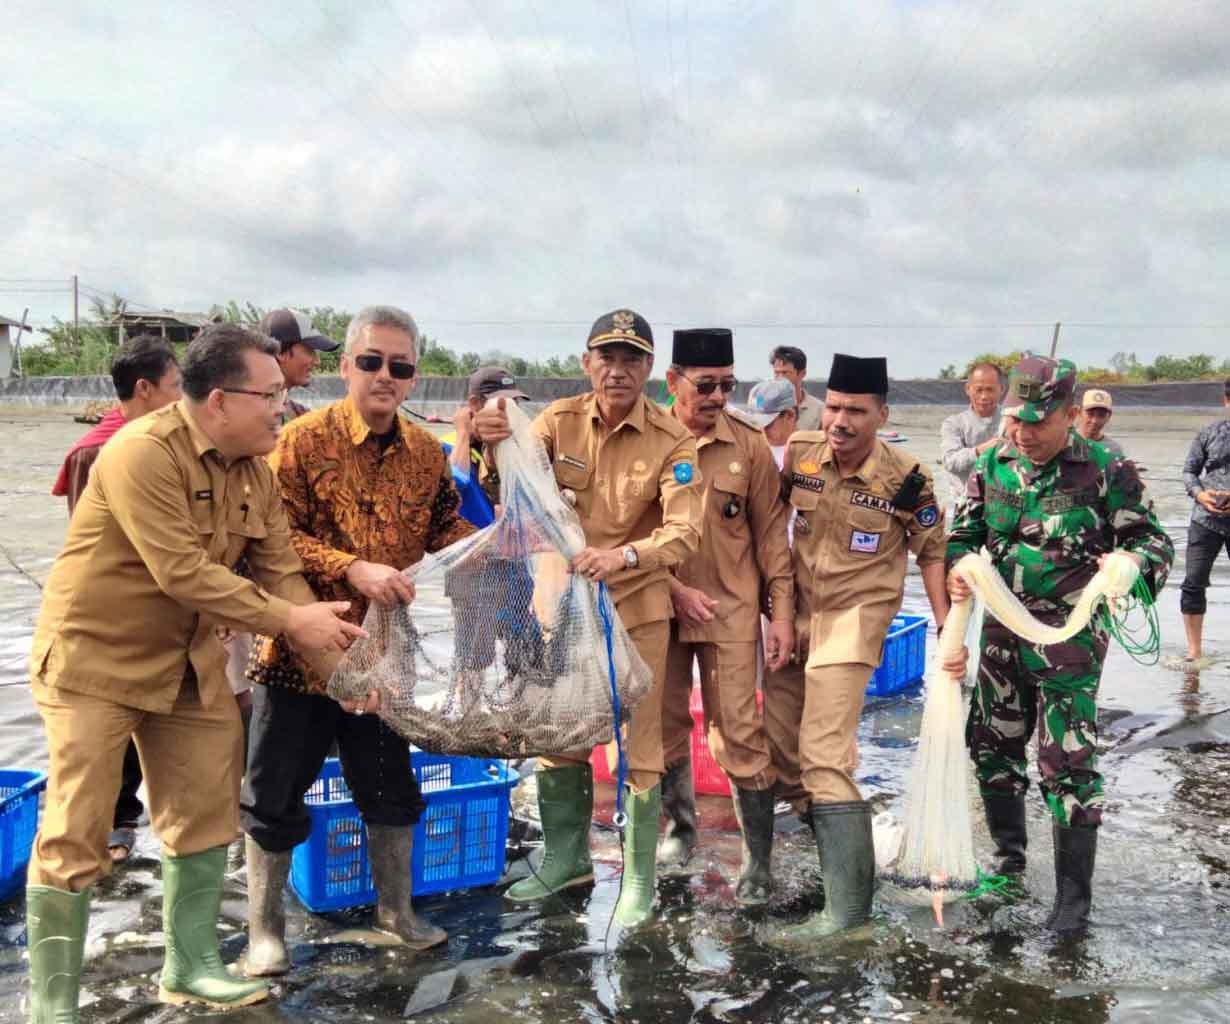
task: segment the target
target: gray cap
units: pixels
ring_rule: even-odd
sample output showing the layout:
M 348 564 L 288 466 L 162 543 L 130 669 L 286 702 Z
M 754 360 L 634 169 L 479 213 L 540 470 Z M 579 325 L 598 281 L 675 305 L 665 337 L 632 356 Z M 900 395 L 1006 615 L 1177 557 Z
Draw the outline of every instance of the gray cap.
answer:
M 770 378 L 757 383 L 749 393 L 746 414 L 763 427 L 769 425 L 780 413 L 797 408 L 797 403 L 794 385 L 784 378 Z

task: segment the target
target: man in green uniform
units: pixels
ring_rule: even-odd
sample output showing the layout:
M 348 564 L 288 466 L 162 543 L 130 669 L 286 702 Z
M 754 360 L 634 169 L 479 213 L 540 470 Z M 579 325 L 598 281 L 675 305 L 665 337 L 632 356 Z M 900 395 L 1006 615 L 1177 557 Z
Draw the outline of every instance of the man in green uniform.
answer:
M 1073 398 L 1077 368 L 1069 361 L 1027 356 L 1011 372 L 1006 410 L 1014 440 L 999 443 L 979 456 L 947 545 L 948 587 L 954 602 L 969 597 L 969 587 L 950 569 L 962 556 L 986 546 L 1000 575 L 1035 618 L 1050 625 L 1061 625 L 1108 554 L 1118 549 L 1134 556 L 1153 595 L 1161 589 L 1173 561 L 1173 544 L 1153 513 L 1134 465 L 1071 430 L 1077 411 Z M 1026 642 L 988 615 L 981 638 L 982 655 L 967 725 L 967 740 L 975 766 L 1001 873 L 1020 873 L 1025 867 L 1026 744 L 1037 726 L 1041 789 L 1053 817 L 1057 893 L 1047 926 L 1059 932 L 1077 931 L 1086 925 L 1104 792 L 1096 753 L 1096 695 L 1109 637 L 1098 620 L 1063 644 L 1039 645 Z

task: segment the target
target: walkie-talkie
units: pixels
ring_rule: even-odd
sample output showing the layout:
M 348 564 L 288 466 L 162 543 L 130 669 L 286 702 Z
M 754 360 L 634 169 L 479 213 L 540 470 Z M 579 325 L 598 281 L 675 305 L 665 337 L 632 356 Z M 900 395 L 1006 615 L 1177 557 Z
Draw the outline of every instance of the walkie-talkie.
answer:
M 902 510 L 913 512 L 919 507 L 922 492 L 928 480 L 920 471 L 920 464 L 915 464 L 904 480 L 896 495 L 892 499 L 893 505 Z

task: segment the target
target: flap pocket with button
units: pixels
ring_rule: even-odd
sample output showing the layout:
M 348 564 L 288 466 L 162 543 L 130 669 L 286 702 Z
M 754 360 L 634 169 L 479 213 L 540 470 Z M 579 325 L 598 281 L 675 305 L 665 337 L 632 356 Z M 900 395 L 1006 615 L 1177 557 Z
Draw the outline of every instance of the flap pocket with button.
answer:
M 797 484 L 792 487 L 790 497 L 790 504 L 799 511 L 805 512 L 817 508 L 821 499 L 821 493 L 801 487 Z
M 726 472 L 716 472 L 713 477 L 713 486 L 715 490 L 744 497 L 748 490 L 748 480 L 745 475 Z
M 564 461 L 557 455 L 554 465 L 555 476 L 560 488 L 568 488 L 576 491 L 588 488 L 592 474 L 592 468 L 588 464 L 584 466 L 578 466 L 570 462 Z

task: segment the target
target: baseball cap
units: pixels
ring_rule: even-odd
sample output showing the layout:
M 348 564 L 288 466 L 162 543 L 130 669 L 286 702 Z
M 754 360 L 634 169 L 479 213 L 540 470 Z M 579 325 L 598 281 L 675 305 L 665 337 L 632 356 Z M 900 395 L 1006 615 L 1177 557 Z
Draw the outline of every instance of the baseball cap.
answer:
M 1087 389 L 1083 395 L 1082 404 L 1082 409 L 1100 408 L 1109 411 L 1113 408 L 1112 397 L 1108 391 L 1101 389 Z
M 295 343 L 302 343 L 317 351 L 330 352 L 338 349 L 341 343 L 326 337 L 313 327 L 309 318 L 303 313 L 289 309 L 283 308 L 270 311 L 260 321 L 259 330 L 278 341 L 282 351 L 286 351 Z
M 596 320 L 590 330 L 587 347 L 591 349 L 597 347 L 614 344 L 626 344 L 652 355 L 654 351 L 653 334 L 648 322 L 639 314 L 627 309 L 619 309 L 603 315 Z
M 756 384 L 750 391 L 746 408 L 746 415 L 762 427 L 768 426 L 780 413 L 796 408 L 797 403 L 794 385 L 786 378 L 769 378 Z
M 1070 360 L 1028 355 L 1013 367 L 1009 374 L 1008 393 L 1003 412 L 1007 416 L 1026 422 L 1034 423 L 1042 421 L 1049 414 L 1063 405 L 1074 393 L 1076 382 L 1076 366 Z
M 486 366 L 478 369 L 468 377 L 468 395 L 485 401 L 491 397 L 502 396 L 517 399 L 528 399 L 529 396 L 517 388 L 516 380 L 506 368 L 495 366 Z

